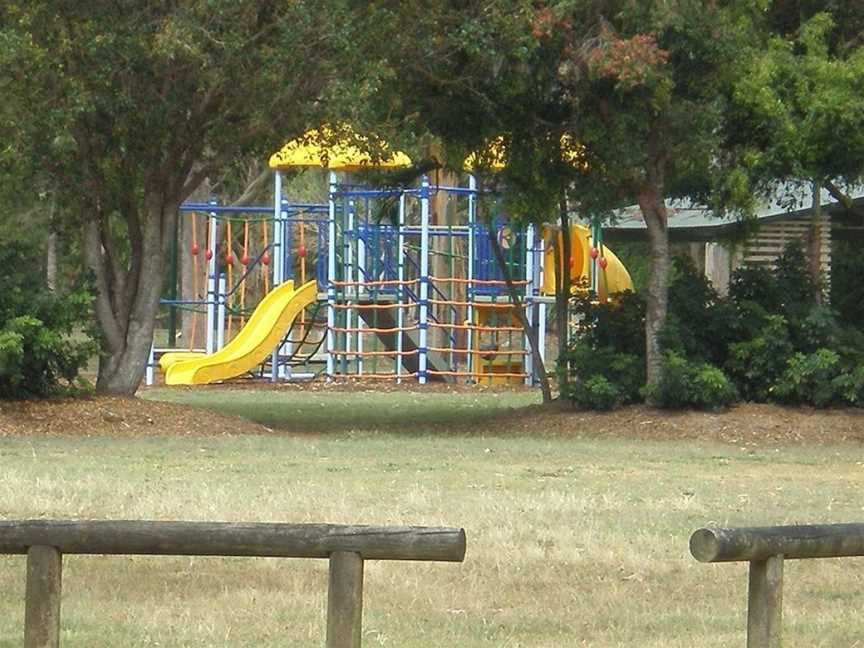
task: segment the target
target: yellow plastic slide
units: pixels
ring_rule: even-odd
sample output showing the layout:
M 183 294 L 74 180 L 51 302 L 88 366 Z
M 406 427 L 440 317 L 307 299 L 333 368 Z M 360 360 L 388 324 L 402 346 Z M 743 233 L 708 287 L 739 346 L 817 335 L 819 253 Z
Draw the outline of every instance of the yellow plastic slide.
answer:
M 243 375 L 261 364 L 280 342 L 298 315 L 317 299 L 317 282 L 313 280 L 295 290 L 293 281 L 286 282 L 267 294 L 257 307 L 247 323 L 224 348 L 213 354 L 194 357 L 184 353 L 166 354 L 160 364 L 165 373 L 165 385 L 191 385 L 206 384 Z
M 625 266 L 605 244 L 602 254 L 606 261 L 606 269 L 600 269 L 598 285 L 599 298 L 604 301 L 616 293 L 633 289 L 632 280 Z M 570 232 L 571 244 L 571 282 L 576 282 L 589 276 L 591 241 L 591 233 L 589 228 L 579 225 L 573 225 Z M 545 248 L 543 294 L 555 294 L 556 271 L 553 245 L 563 245 L 562 236 L 558 232 L 557 241 L 553 241 L 554 232 L 551 228 L 544 230 Z M 574 284 L 573 292 L 577 292 L 579 286 Z

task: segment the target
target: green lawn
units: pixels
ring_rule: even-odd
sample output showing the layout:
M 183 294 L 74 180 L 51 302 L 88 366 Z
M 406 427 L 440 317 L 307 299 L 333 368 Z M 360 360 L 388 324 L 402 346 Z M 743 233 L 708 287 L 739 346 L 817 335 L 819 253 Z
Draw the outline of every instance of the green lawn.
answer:
M 514 405 L 511 395 L 306 394 L 245 391 L 224 397 L 184 392 L 190 402 L 222 400 L 220 407 L 278 425 L 282 417 L 300 417 L 318 431 L 299 435 L 202 438 L 0 438 L 0 518 L 47 517 L 272 521 L 465 526 L 469 548 L 465 564 L 369 563 L 365 588 L 364 645 L 399 647 L 710 647 L 743 645 L 746 568 L 742 565 L 701 565 L 688 556 L 689 532 L 708 523 L 729 525 L 860 520 L 862 469 L 859 445 L 749 449 L 711 443 L 423 434 L 423 421 L 445 425 L 456 416 L 490 416 Z M 72 556 L 64 560 L 63 647 L 226 646 L 323 646 L 326 563 L 306 560 Z M 785 608 L 786 646 L 855 646 L 864 634 L 860 610 L 864 562 L 849 560 L 790 562 L 786 571 Z M 24 566 L 22 557 L 1 557 L 0 568 L 0 648 L 20 647 Z M 174 397 L 182 392 L 150 392 L 156 398 Z
M 144 398 L 168 402 L 189 404 L 245 417 L 271 427 L 312 432 L 359 431 L 384 431 L 412 434 L 440 433 L 486 421 L 493 416 L 505 416 L 511 409 L 541 402 L 538 391 L 442 393 L 438 392 L 406 391 L 393 392 L 369 390 L 350 392 L 339 391 L 225 390 L 199 390 L 153 389 L 143 393 Z

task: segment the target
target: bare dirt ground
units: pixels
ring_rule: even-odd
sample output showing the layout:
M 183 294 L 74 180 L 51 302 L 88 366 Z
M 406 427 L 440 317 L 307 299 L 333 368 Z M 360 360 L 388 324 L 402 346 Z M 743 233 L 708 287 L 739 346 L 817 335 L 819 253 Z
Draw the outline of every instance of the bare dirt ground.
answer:
M 266 434 L 272 432 L 265 426 L 246 420 L 203 409 L 182 405 L 150 401 L 134 398 L 100 396 L 91 398 L 63 399 L 51 399 L 43 401 L 0 401 L 0 436 L 36 435 L 57 436 L 142 436 L 146 435 L 207 436 L 218 436 L 232 434 Z
M 583 412 L 561 403 L 505 410 L 480 424 L 473 423 L 463 431 L 470 434 L 645 438 L 662 440 L 689 439 L 714 440 L 742 446 L 747 445 L 852 442 L 864 442 L 864 410 L 844 409 L 818 410 L 759 404 L 742 404 L 724 412 L 669 412 L 641 406 L 632 406 L 608 413 Z M 35 435 L 139 436 L 143 435 L 210 436 L 249 434 L 290 434 L 303 429 L 273 430 L 263 425 L 241 418 L 191 406 L 149 401 L 137 398 L 95 397 L 84 399 L 55 399 L 44 401 L 0 401 L 0 436 Z M 514 390 L 487 387 L 458 385 L 400 386 L 389 384 L 350 383 L 328 385 L 323 383 L 269 385 L 258 381 L 246 383 L 240 381 L 223 386 L 195 387 L 216 392 L 227 389 L 251 389 L 281 391 L 341 392 L 373 389 L 377 391 L 414 391 L 421 393 L 505 392 Z

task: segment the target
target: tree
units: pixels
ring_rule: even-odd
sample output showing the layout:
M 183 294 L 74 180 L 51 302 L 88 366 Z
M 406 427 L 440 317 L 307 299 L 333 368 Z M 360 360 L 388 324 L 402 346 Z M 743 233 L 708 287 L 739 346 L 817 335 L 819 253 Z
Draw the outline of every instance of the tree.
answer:
M 752 50 L 742 66 L 742 73 L 735 85 L 730 112 L 727 148 L 735 154 L 739 171 L 746 174 L 747 185 L 770 196 L 779 182 L 804 184 L 808 193 L 812 186 L 813 219 L 809 239 L 810 270 L 817 296 L 822 295 L 820 222 L 822 189 L 826 189 L 849 210 L 855 209 L 841 186 L 857 182 L 864 174 L 864 11 L 859 3 L 812 1 L 804 7 L 777 0 L 761 27 L 766 36 L 766 47 Z
M 680 195 L 726 198 L 709 180 L 721 154 L 723 110 L 739 53 L 746 46 L 752 2 L 594 0 L 589 2 L 516 0 L 467 3 L 454 1 L 439 4 L 379 1 L 379 28 L 390 29 L 391 64 L 398 91 L 387 93 L 392 99 L 386 110 L 414 119 L 464 154 L 499 134 L 506 138 L 509 155 L 501 180 L 514 211 L 536 223 L 556 219 L 567 228 L 571 208 L 587 216 L 609 217 L 614 209 L 638 202 L 650 234 L 651 259 L 646 326 L 648 383 L 657 382 L 661 368 L 660 332 L 666 320 L 669 265 L 666 199 Z M 559 302 L 569 298 L 569 285 L 559 286 Z M 580 157 L 582 164 L 572 164 L 574 154 Z
M 178 2 L 90 2 L 34 0 L 20 3 L 13 0 L 0 7 L 0 94 L 11 99 L 20 111 L 16 120 L 2 122 L 3 139 L 11 143 L 5 154 L 31 160 L 35 168 L 50 175 L 58 188 L 58 204 L 79 232 L 86 261 L 96 284 L 95 314 L 102 337 L 97 390 L 110 393 L 133 394 L 142 378 L 152 338 L 168 244 L 175 231 L 178 205 L 206 178 L 240 155 L 263 154 L 320 121 L 332 83 L 351 66 L 340 67 L 355 35 L 345 2 L 331 0 L 325 12 L 312 0 L 236 2 L 232 0 L 182 0 Z
M 648 386 L 658 383 L 662 369 L 661 333 L 666 321 L 668 305 L 669 257 L 667 199 L 681 197 L 727 202 L 710 180 L 722 154 L 721 137 L 726 93 L 735 74 L 737 59 L 746 42 L 748 20 L 747 3 L 680 0 L 673 2 L 606 2 L 577 6 L 567 15 L 574 25 L 581 25 L 576 45 L 563 52 L 562 83 L 573 104 L 572 120 L 567 127 L 585 147 L 586 173 L 576 179 L 574 188 L 585 213 L 603 215 L 621 204 L 638 203 L 648 231 L 650 251 L 650 268 L 646 297 L 646 365 Z

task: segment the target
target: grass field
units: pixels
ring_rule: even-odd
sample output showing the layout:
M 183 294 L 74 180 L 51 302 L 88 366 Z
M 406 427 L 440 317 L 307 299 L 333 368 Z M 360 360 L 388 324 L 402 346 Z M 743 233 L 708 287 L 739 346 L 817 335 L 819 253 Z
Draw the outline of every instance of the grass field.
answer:
M 104 438 L 0 438 L 0 519 L 44 517 L 274 521 L 465 526 L 469 550 L 465 564 L 369 563 L 365 588 L 364 645 L 399 647 L 560 647 L 571 646 L 710 647 L 743 645 L 746 568 L 741 565 L 701 565 L 688 556 L 689 532 L 700 526 L 861 520 L 863 463 L 859 445 L 746 448 L 701 441 L 682 442 L 481 436 L 470 432 L 432 435 L 416 422 L 425 418 L 446 427 L 452 416 L 488 416 L 521 402 L 510 395 L 322 394 L 250 392 L 183 392 L 186 399 L 248 414 L 275 426 L 285 417 L 309 421 L 309 433 L 277 436 Z M 216 646 L 323 646 L 326 563 L 306 560 L 118 557 L 68 557 L 64 562 L 63 647 Z M 849 560 L 789 562 L 786 571 L 785 606 L 786 646 L 862 646 L 864 623 L 859 613 L 864 562 Z M 24 569 L 22 557 L 0 557 L 0 648 L 20 647 Z

